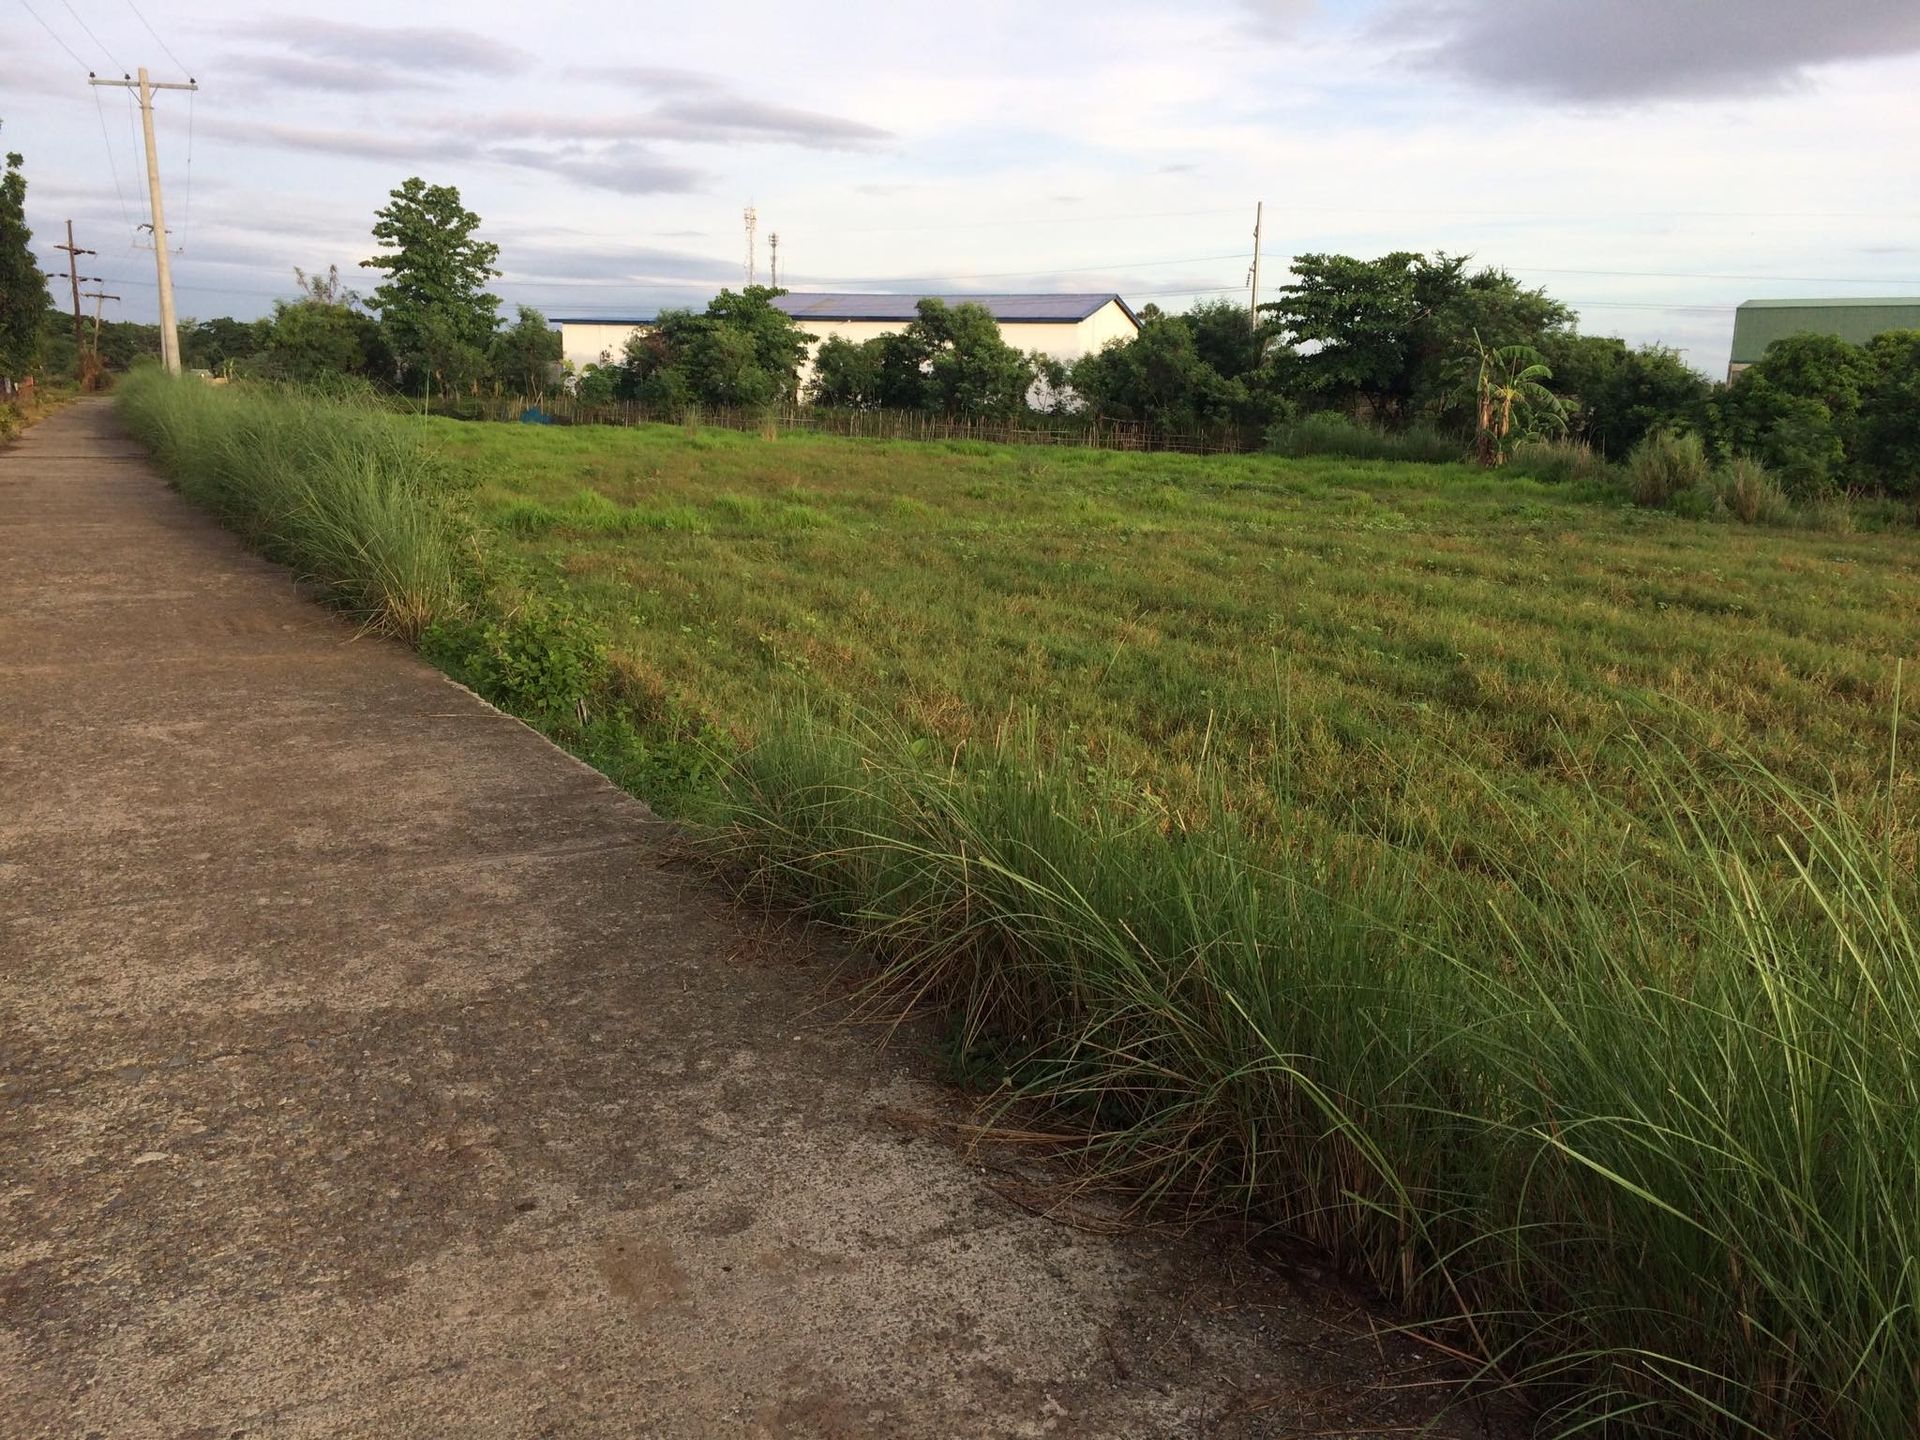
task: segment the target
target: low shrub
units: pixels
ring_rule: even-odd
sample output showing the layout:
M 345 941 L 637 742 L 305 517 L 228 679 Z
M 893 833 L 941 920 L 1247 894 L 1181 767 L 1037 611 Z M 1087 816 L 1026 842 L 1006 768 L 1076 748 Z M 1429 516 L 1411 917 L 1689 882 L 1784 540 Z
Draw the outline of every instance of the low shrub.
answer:
M 1698 435 L 1689 434 L 1678 435 L 1663 430 L 1651 432 L 1631 449 L 1623 469 L 1629 496 L 1636 505 L 1655 508 L 1672 505 L 1678 498 L 1691 492 L 1705 497 L 1711 494 L 1712 464 Z
M 1331 455 L 1359 459 L 1439 463 L 1456 462 L 1465 458 L 1467 448 L 1462 440 L 1421 424 L 1395 432 L 1362 425 L 1339 412 L 1323 412 L 1269 426 L 1265 436 L 1265 448 L 1268 453 L 1296 458 Z
M 1507 462 L 1508 470 L 1547 483 L 1564 485 L 1597 483 L 1609 479 L 1613 469 L 1603 455 L 1584 440 L 1552 439 L 1524 439 L 1515 444 Z

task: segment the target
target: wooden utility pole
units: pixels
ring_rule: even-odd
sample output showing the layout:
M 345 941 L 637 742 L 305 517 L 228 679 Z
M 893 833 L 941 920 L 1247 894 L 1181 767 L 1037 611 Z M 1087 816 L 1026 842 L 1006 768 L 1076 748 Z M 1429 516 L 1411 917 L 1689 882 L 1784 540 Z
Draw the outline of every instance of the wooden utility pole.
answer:
M 72 294 L 73 328 L 76 357 L 76 375 L 84 382 L 86 375 L 85 352 L 79 286 L 80 280 L 77 271 L 77 257 L 81 254 L 96 255 L 97 251 L 75 246 L 72 222 L 70 218 L 67 223 L 67 244 L 53 247 L 69 254 L 70 283 Z
M 1259 361 L 1258 317 L 1260 286 L 1261 237 L 1263 216 L 1263 201 L 1256 203 L 1256 221 L 1253 235 L 1254 243 L 1250 290 L 1250 320 L 1254 333 L 1255 361 Z
M 143 124 L 150 197 L 151 225 L 155 250 L 163 361 L 169 373 L 177 375 L 182 371 L 171 275 L 170 260 L 155 136 L 152 97 L 155 90 L 197 91 L 197 83 L 190 77 L 187 82 L 151 82 L 147 68 L 140 67 L 136 79 L 124 76 L 118 80 L 102 80 L 90 74 L 89 85 L 134 89 L 138 92 Z
M 91 352 L 97 363 L 102 321 L 102 302 L 109 300 L 119 302 L 122 298 L 116 294 L 108 294 L 101 292 L 85 292 L 86 297 L 96 301 L 92 334 Z

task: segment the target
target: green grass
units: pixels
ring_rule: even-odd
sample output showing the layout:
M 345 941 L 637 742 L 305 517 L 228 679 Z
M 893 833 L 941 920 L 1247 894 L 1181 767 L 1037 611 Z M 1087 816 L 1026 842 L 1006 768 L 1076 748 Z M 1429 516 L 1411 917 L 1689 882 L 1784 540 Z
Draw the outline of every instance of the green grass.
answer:
M 1312 1237 L 1533 1396 L 1556 1431 L 1904 1436 L 1920 1415 L 1919 955 L 1912 935 L 1915 777 L 1893 746 L 1898 660 L 1912 651 L 1920 559 L 1906 538 L 1747 530 L 1594 502 L 1605 492 L 1452 466 L 855 443 L 666 430 L 540 432 L 436 425 L 431 442 L 474 470 L 483 521 L 527 505 L 685 515 L 674 531 L 568 526 L 499 541 L 607 625 L 613 664 L 646 702 L 728 727 L 746 748 L 727 776 L 717 842 L 727 874 L 855 936 L 881 961 L 886 994 L 952 1014 L 964 1067 L 1006 1074 L 1007 1096 L 1054 1111 L 1094 1169 L 1186 1203 L 1229 1205 Z
M 463 524 L 452 515 L 439 468 L 400 421 L 372 405 L 356 406 L 283 392 L 235 390 L 171 381 L 157 367 L 134 372 L 117 387 L 117 402 L 125 421 L 187 495 L 210 508 L 251 543 L 321 587 L 329 600 L 370 627 L 412 639 L 458 608 Z
M 763 438 L 688 429 L 575 430 L 412 421 L 405 432 L 440 460 L 380 451 L 418 495 L 463 475 L 479 539 L 461 573 L 469 607 L 427 631 L 428 652 L 645 793 L 695 814 L 721 874 L 851 935 L 876 958 L 878 996 L 952 1016 L 959 1068 L 1046 1117 L 1090 1168 L 1167 1204 L 1229 1208 L 1311 1238 L 1539 1406 L 1545 1432 L 1894 1439 L 1920 1427 L 1920 957 L 1914 931 L 1916 778 L 1895 740 L 1920 573 L 1911 537 L 1747 528 L 1595 501 L 1605 491 L 1456 466 Z M 274 493 L 272 448 L 234 462 L 226 487 Z M 207 491 L 244 522 L 256 508 Z

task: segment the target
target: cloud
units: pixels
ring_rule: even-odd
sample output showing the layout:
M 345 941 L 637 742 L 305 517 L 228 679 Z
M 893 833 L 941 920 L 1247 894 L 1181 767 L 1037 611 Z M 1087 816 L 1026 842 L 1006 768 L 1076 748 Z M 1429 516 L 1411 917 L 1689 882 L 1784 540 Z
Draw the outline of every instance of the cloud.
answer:
M 548 173 L 573 182 L 628 195 L 683 193 L 697 188 L 700 177 L 694 169 L 661 159 L 642 145 L 620 142 L 605 146 L 550 149 L 520 146 L 493 146 L 483 151 L 484 158 Z
M 200 122 L 201 129 L 228 139 L 280 148 L 356 158 L 404 162 L 422 159 L 458 160 L 476 158 L 481 148 L 467 137 L 421 133 L 410 127 L 398 126 L 392 131 L 379 132 L 243 122 L 220 117 L 204 117 Z
M 719 89 L 721 82 L 709 74 L 684 68 L 641 65 L 570 66 L 566 73 L 573 77 L 598 81 L 623 88 L 632 87 L 676 93 Z
M 241 32 L 274 41 L 292 52 L 318 58 L 406 71 L 441 70 L 473 75 L 504 76 L 526 69 L 522 52 L 477 33 L 444 27 L 382 27 L 314 17 L 259 20 L 241 28 Z
M 1430 0 L 1404 0 L 1377 23 L 1375 33 L 1386 37 L 1413 35 L 1426 64 L 1464 80 L 1550 99 L 1592 102 L 1752 95 L 1792 89 L 1815 65 L 1898 56 L 1920 51 L 1920 5 L 1913 0 L 1548 0 L 1535 0 L 1519 9 L 1501 0 L 1456 0 L 1437 6 Z
M 396 89 L 421 90 L 440 88 L 444 83 L 425 74 L 400 71 L 385 66 L 300 56 L 246 53 L 227 56 L 223 66 L 223 77 L 230 75 L 241 81 L 254 81 L 284 87 L 321 92 L 351 94 L 388 94 Z

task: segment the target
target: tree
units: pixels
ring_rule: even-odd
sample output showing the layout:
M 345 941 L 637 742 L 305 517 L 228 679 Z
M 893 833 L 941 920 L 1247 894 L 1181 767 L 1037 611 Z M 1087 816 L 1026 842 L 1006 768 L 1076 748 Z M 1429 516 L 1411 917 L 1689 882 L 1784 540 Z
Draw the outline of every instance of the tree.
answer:
M 363 310 L 359 295 L 340 285 L 337 267 L 330 267 L 325 277 L 294 269 L 299 299 L 277 302 L 253 367 L 264 377 L 303 384 L 324 383 L 346 377 L 390 381 L 394 370 L 394 362 L 379 324 Z
M 950 416 L 973 418 L 1005 418 L 1024 411 L 1035 376 L 1028 357 L 1002 339 L 997 321 L 985 307 L 965 302 L 949 308 L 943 301 L 929 296 L 919 302 L 917 319 L 908 326 L 909 332 L 917 330 L 928 352 L 926 393 L 928 408 Z
M 1858 459 L 1862 466 L 1888 493 L 1920 500 L 1920 331 L 1895 331 L 1874 337 L 1866 348 L 1877 374 L 1863 397 L 1859 414 Z
M 11 151 L 6 155 L 4 172 L 0 172 L 0 378 L 19 378 L 31 369 L 37 357 L 43 319 L 49 305 L 49 294 L 30 247 L 31 232 L 25 223 L 24 204 L 27 187 L 21 154 Z
M 496 326 L 498 298 L 484 289 L 497 274 L 498 246 L 475 237 L 481 219 L 462 205 L 459 190 L 450 186 L 429 186 L 417 176 L 390 192 L 390 202 L 377 212 L 372 234 L 389 251 L 359 262 L 386 275 L 367 302 L 377 312 L 389 345 L 405 370 L 409 386 L 431 375 L 443 388 L 472 378 L 481 368 Z
M 796 399 L 799 369 L 810 339 L 791 317 L 772 303 L 784 290 L 752 285 L 739 292 L 721 290 L 704 312 L 664 311 L 650 329 L 635 334 L 626 345 L 619 393 L 659 408 L 676 409 L 689 404 L 754 408 Z
M 848 409 L 864 409 L 876 406 L 880 355 L 873 343 L 856 344 L 841 336 L 830 336 L 821 345 L 815 355 L 807 392 L 809 402 L 830 407 Z
M 490 357 L 491 367 L 498 377 L 527 395 L 543 394 L 548 388 L 551 376 L 562 358 L 562 339 L 538 310 L 523 305 L 518 307 L 516 323 L 500 331 L 494 338 Z
M 204 321 L 188 321 L 182 326 L 181 347 L 183 366 L 219 372 L 231 362 L 246 360 L 264 349 L 271 332 L 271 320 L 244 322 L 228 317 L 218 317 Z
M 1517 423 L 1524 432 L 1539 423 L 1557 429 L 1565 424 L 1560 400 L 1544 385 L 1553 375 L 1540 352 L 1527 345 L 1487 346 L 1476 333 L 1466 362 L 1472 378 L 1469 390 L 1475 409 L 1475 455 L 1480 464 L 1491 467 L 1505 463 L 1507 442 Z
M 1761 360 L 1740 373 L 1729 387 L 1720 408 L 1731 448 L 1755 457 L 1780 474 L 1790 491 L 1804 495 L 1823 494 L 1843 481 L 1857 443 L 1861 412 L 1866 396 L 1880 378 L 1874 357 L 1864 348 L 1830 335 L 1798 334 L 1773 342 Z
M 1369 261 L 1341 255 L 1307 255 L 1294 258 L 1294 282 L 1283 289 L 1279 299 L 1262 306 L 1295 350 L 1278 358 L 1280 372 L 1289 389 L 1325 407 L 1348 408 L 1364 402 L 1381 422 L 1403 423 L 1424 412 L 1431 418 L 1467 420 L 1454 376 L 1458 356 L 1476 333 L 1491 349 L 1519 343 L 1538 349 L 1571 326 L 1572 312 L 1540 290 L 1524 288 L 1498 268 L 1468 273 L 1468 257 L 1395 252 Z
M 1085 406 L 1101 416 L 1147 424 L 1168 431 L 1185 432 L 1239 418 L 1249 399 L 1243 383 L 1226 379 L 1202 357 L 1190 317 L 1157 315 L 1145 320 L 1137 337 L 1113 343 L 1075 363 L 1071 383 Z M 1243 334 L 1251 347 L 1251 325 Z
M 1646 435 L 1657 429 L 1683 433 L 1705 429 L 1711 385 L 1674 350 L 1654 344 L 1631 349 L 1618 338 L 1560 334 L 1542 348 L 1554 374 L 1553 388 L 1567 405 L 1569 426 L 1610 459 L 1623 460 Z

